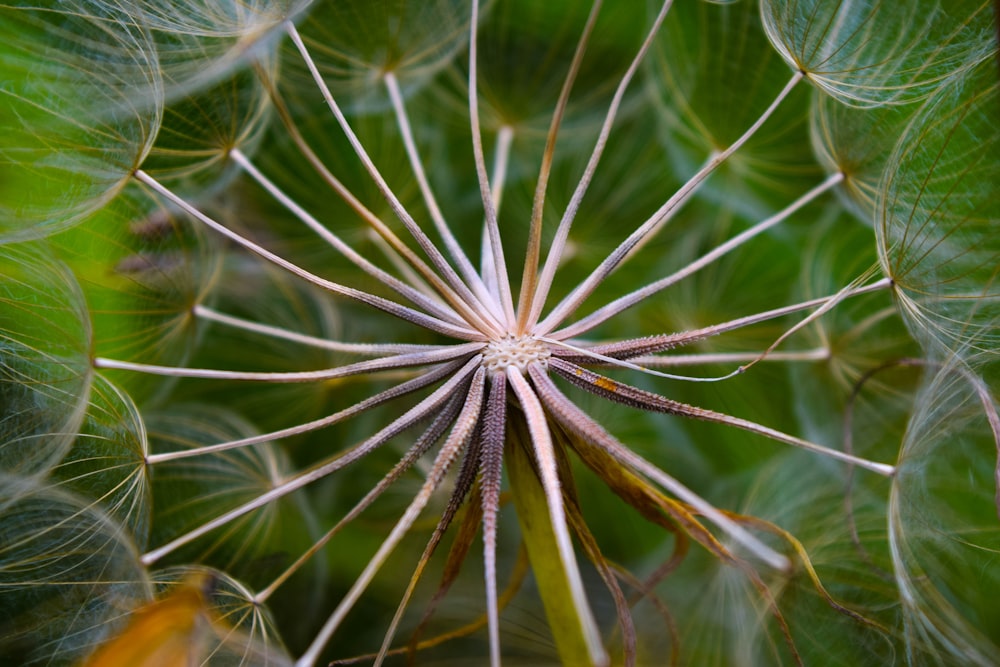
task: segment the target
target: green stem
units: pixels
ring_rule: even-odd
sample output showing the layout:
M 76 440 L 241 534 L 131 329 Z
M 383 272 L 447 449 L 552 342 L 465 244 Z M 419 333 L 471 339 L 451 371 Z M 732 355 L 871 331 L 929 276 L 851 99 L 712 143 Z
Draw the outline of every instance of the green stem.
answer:
M 570 580 L 562 562 L 555 533 L 551 524 L 545 493 L 533 464 L 531 454 L 527 449 L 531 446 L 527 428 L 522 419 L 513 418 L 509 421 L 508 438 L 505 449 L 505 462 L 518 519 L 532 570 L 550 629 L 554 638 L 561 662 L 565 665 L 595 665 L 586 636 L 586 622 L 575 604 Z

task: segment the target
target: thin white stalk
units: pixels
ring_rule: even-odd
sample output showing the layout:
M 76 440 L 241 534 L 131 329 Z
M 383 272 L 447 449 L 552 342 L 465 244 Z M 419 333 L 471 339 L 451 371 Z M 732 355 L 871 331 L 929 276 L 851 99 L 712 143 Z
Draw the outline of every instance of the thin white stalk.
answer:
M 400 88 L 394 73 L 388 71 L 383 77 L 395 114 L 397 122 L 412 169 L 431 217 L 452 259 L 456 264 L 464 279 L 497 320 L 502 318 L 500 305 L 488 291 L 482 279 L 461 247 L 444 218 L 427 178 L 413 135 Z
M 741 367 L 740 371 L 745 371 L 771 354 L 774 349 L 792 335 L 830 310 L 838 304 L 844 299 L 855 294 L 854 290 L 856 286 L 866 276 L 863 276 L 845 287 L 815 311 L 804 318 L 786 331 L 773 343 L 756 359 Z
M 443 346 L 420 345 L 399 343 L 373 344 L 347 343 L 303 334 L 282 328 L 228 315 L 208 307 L 198 304 L 192 310 L 196 317 L 243 330 L 274 338 L 298 343 L 312 347 L 361 356 L 376 356 L 413 353 L 442 349 Z
M 844 175 L 839 172 L 830 176 L 821 184 L 813 188 L 781 211 L 728 240 L 676 272 L 617 299 L 555 333 L 553 337 L 566 338 L 579 335 L 588 331 L 643 300 L 691 275 L 757 236 L 779 224 L 804 206 L 843 181 Z
M 551 526 L 555 535 L 559 558 L 567 578 L 576 614 L 582 624 L 581 628 L 592 665 L 605 665 L 609 663 L 609 658 L 603 646 L 600 632 L 587 600 L 566 520 L 554 450 L 544 411 L 535 392 L 516 366 L 510 364 L 507 368 L 506 376 L 521 406 L 527 423 L 538 468 L 539 476 L 547 501 Z M 529 364 L 529 371 L 536 368 L 537 364 Z
M 209 521 L 162 546 L 144 554 L 140 559 L 144 565 L 149 566 L 183 546 L 216 529 L 227 524 L 252 511 L 266 505 L 331 474 L 362 458 L 376 448 L 426 417 L 452 397 L 456 390 L 480 365 L 482 357 L 476 356 L 444 384 L 415 406 L 372 436 L 358 445 L 329 459 L 310 470 L 304 472 L 278 485 L 274 489 L 258 496 L 252 500 Z
M 382 667 L 389 653 L 407 608 L 432 556 L 441 542 L 463 500 L 471 488 L 477 474 L 478 454 L 471 450 L 476 440 L 472 440 L 469 447 L 465 447 L 465 454 L 461 467 L 456 477 L 452 494 L 445 509 L 440 515 L 437 524 L 422 553 L 387 629 L 383 637 L 383 641 L 371 667 Z
M 651 45 L 672 4 L 672 0 L 666 0 L 662 5 L 658 14 L 642 45 L 620 81 L 608 110 L 597 141 L 580 181 L 560 222 L 552 242 L 540 277 L 534 290 L 530 313 L 527 323 L 527 329 L 535 330 L 555 275 L 563 256 L 570 229 L 598 165 L 625 92 L 641 62 Z
M 148 465 L 155 465 L 163 462 L 199 456 L 291 437 L 323 428 L 345 420 L 369 409 L 432 384 L 463 367 L 463 362 L 459 361 L 450 364 L 446 364 L 422 375 L 395 386 L 330 415 L 302 424 L 263 434 L 206 446 L 148 455 L 145 460 Z
M 408 470 L 416 463 L 439 438 L 458 415 L 461 405 L 460 401 L 454 400 L 436 417 L 434 421 L 387 474 L 343 517 L 279 576 L 253 597 L 254 604 L 262 604 L 289 578 L 332 539 L 341 529 L 356 518 Z
M 514 128 L 508 125 L 504 125 L 498 128 L 491 182 L 491 192 L 494 200 L 497 213 L 500 211 L 509 163 L 509 159 L 512 143 L 515 133 Z
M 410 577 L 409 582 L 399 603 L 388 628 L 384 635 L 382 644 L 372 667 L 381 667 L 389 653 L 392 642 L 396 635 L 406 610 L 420 581 L 433 555 L 442 542 L 445 534 L 455 518 L 464 500 L 469 496 L 479 472 L 479 456 L 481 441 L 478 436 L 481 413 L 476 416 L 476 423 L 464 451 L 463 460 L 455 477 L 450 497 L 444 509 L 440 514 L 436 525 Z M 482 401 L 483 392 L 481 387 L 479 391 L 479 401 Z
M 525 260 L 517 308 L 517 334 L 525 334 L 531 309 L 531 303 L 537 284 L 541 246 L 545 197 L 554 156 L 556 141 L 572 88 L 577 76 L 591 34 L 602 4 L 601 0 L 594 0 L 586 23 L 579 39 L 551 119 L 534 194 Z
M 547 334 L 573 313 L 603 280 L 609 276 L 630 254 L 634 247 L 651 234 L 659 230 L 667 220 L 686 202 L 713 171 L 751 138 L 803 78 L 802 72 L 796 71 L 789 81 L 769 106 L 744 134 L 725 150 L 716 154 L 662 206 L 621 244 L 579 285 L 556 306 L 550 314 L 532 330 L 537 333 Z
M 645 410 L 660 412 L 728 425 L 844 462 L 853 464 L 884 476 L 891 477 L 895 470 L 893 466 L 864 459 L 802 439 L 751 421 L 672 400 L 659 395 L 612 379 L 558 358 L 550 358 L 549 367 L 572 384 L 615 402 Z
M 406 258 L 375 229 L 368 229 L 368 238 L 374 243 L 407 282 L 429 297 L 443 304 L 438 293 L 433 290 L 425 279 L 407 262 Z
M 419 516 L 474 429 L 480 414 L 486 370 L 480 367 L 473 378 L 465 405 L 458 417 L 452 430 L 435 459 L 432 469 L 427 479 L 398 522 L 324 625 L 306 651 L 295 663 L 295 667 L 312 667 L 333 634 L 374 577 Z
M 702 498 L 675 479 L 624 446 L 598 423 L 594 421 L 560 391 L 544 371 L 532 369 L 531 377 L 546 407 L 564 427 L 602 449 L 625 466 L 649 478 L 693 508 L 719 527 L 758 558 L 780 571 L 788 571 L 790 564 L 789 560 L 766 545 Z
M 461 317 L 453 310 L 429 298 L 418 290 L 379 268 L 349 246 L 323 225 L 279 188 L 269 179 L 238 149 L 232 149 L 231 154 L 234 161 L 238 164 L 271 195 L 289 211 L 335 249 L 366 273 L 395 291 L 426 311 L 454 324 L 462 325 L 466 322 L 476 325 L 480 330 L 487 328 L 476 313 L 458 298 L 453 298 L 453 306 L 462 313 Z
M 499 230 L 496 207 L 487 174 L 483 148 L 478 103 L 478 42 L 479 0 L 473 0 L 470 24 L 468 94 L 469 112 L 475 165 L 486 222 L 490 250 L 493 257 L 493 267 L 504 313 L 507 319 L 507 330 L 513 326 L 515 318 L 510 283 Z
M 842 292 L 739 318 L 726 322 L 702 328 L 674 334 L 659 335 L 612 343 L 600 344 L 587 348 L 588 352 L 620 358 L 628 358 L 670 349 L 741 328 L 805 310 L 822 306 L 832 300 L 862 295 L 885 289 L 893 284 L 891 279 L 885 278 L 865 286 L 852 288 L 846 293 Z
M 514 135 L 514 129 L 504 124 L 498 131 L 495 151 L 491 189 L 495 203 L 497 214 L 499 214 L 509 161 L 509 156 Z M 499 304 L 501 298 L 494 261 L 494 256 L 487 222 L 484 218 L 481 242 L 481 274 L 488 291 Z
M 324 80 L 300 35 L 292 22 L 285 22 L 285 28 L 311 73 L 313 79 L 352 147 L 368 173 L 394 213 L 407 229 L 441 275 L 468 305 L 483 310 L 479 314 L 486 319 L 493 319 L 487 308 L 480 303 L 429 238 L 406 210 L 384 179 L 351 127 Z M 498 333 L 503 329 L 499 322 L 492 322 Z
M 739 370 L 722 376 L 699 377 L 666 373 L 643 366 L 632 360 L 622 359 L 601 354 L 594 351 L 551 338 L 539 337 L 540 340 L 555 346 L 572 351 L 582 356 L 613 366 L 631 369 L 646 374 L 667 379 L 694 382 L 718 382 L 729 379 L 743 371 Z
M 177 206 L 200 222 L 262 258 L 323 289 L 361 302 L 417 325 L 456 338 L 468 340 L 487 340 L 486 335 L 465 326 L 457 326 L 426 314 L 374 295 L 338 284 L 315 275 L 290 262 L 224 226 L 206 215 L 141 170 L 136 170 L 134 177 Z
M 262 77 L 277 111 L 294 143 L 319 176 L 364 220 L 381 246 L 388 245 L 394 252 L 385 253 L 408 282 L 431 298 L 439 300 L 439 294 L 454 294 L 453 290 L 394 233 L 382 220 L 366 207 L 335 177 L 302 136 L 281 97 L 279 92 L 266 77 Z M 430 289 L 428 283 L 433 284 L 436 291 Z
M 732 353 L 710 353 L 679 355 L 648 355 L 630 358 L 632 362 L 638 365 L 648 367 L 663 367 L 736 363 L 741 363 L 755 360 L 761 357 L 761 352 L 736 352 Z M 831 353 L 830 349 L 825 347 L 806 350 L 796 351 L 774 352 L 766 356 L 764 360 L 774 362 L 812 362 L 829 360 Z
M 886 477 L 892 477 L 895 472 L 895 467 L 891 465 L 867 460 L 799 438 L 781 432 L 751 421 L 711 411 L 705 410 L 699 413 L 696 418 L 708 420 L 742 429 L 765 437 L 847 463 L 855 465 Z
M 412 573 L 408 584 L 388 628 L 383 637 L 383 641 L 372 667 L 380 667 L 389 653 L 392 642 L 395 637 L 402 619 L 430 561 L 453 522 L 465 499 L 469 497 L 480 471 L 482 405 L 480 413 L 475 416 L 475 422 L 463 454 L 463 460 L 454 478 L 451 493 L 446 505 L 439 515 L 437 523 Z M 482 402 L 485 384 L 486 372 L 482 374 L 483 386 L 479 387 L 477 401 Z M 425 618 L 429 617 L 430 609 L 426 609 Z M 471 400 L 466 397 L 461 397 L 465 403 Z M 466 544 L 466 548 L 471 547 L 471 540 Z
M 97 357 L 92 361 L 95 368 L 126 370 L 161 376 L 192 378 L 236 380 L 278 383 L 289 383 L 322 381 L 377 371 L 440 363 L 478 352 L 483 346 L 479 343 L 467 343 L 447 347 L 438 350 L 398 355 L 359 362 L 338 367 L 313 371 L 289 372 L 254 372 L 160 366 Z

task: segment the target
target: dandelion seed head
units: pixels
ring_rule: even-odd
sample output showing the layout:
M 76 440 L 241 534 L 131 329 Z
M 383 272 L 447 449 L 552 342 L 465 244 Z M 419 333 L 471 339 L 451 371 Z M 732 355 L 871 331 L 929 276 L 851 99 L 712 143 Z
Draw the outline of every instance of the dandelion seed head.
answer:
M 857 1 L 853 10 L 812 2 L 603 3 L 419 2 L 148 0 L 72 0 L 69 12 L 26 6 L 0 22 L 26 32 L 0 53 L 0 70 L 25 80 L 5 93 L 18 120 L 0 155 L 3 192 L 26 191 L 0 222 L 0 482 L 0 544 L 0 607 L 17 611 L 15 625 L 0 620 L 0 656 L 13 636 L 32 640 L 30 662 L 123 663 L 122 648 L 153 657 L 173 628 L 136 632 L 144 618 L 181 620 L 183 652 L 246 665 L 384 664 L 386 660 L 470 660 L 475 643 L 488 643 L 490 667 L 532 658 L 517 642 L 518 608 L 528 596 L 544 608 L 546 663 L 633 667 L 640 664 L 887 664 L 898 659 L 990 663 L 995 647 L 965 616 L 991 617 L 991 587 L 966 592 L 997 551 L 995 480 L 1000 423 L 986 368 L 995 361 L 997 254 L 990 239 L 995 97 L 995 17 L 981 1 L 941 14 L 937 0 Z M 388 625 L 347 636 L 377 609 L 407 562 L 411 575 Z M 615 542 L 626 505 L 665 539 L 641 538 L 637 559 Z M 930 375 L 954 354 L 954 369 L 940 382 L 871 378 L 884 370 L 915 365 Z M 476 619 L 452 629 L 449 619 L 467 583 L 478 588 Z M 23 250 L 23 210 L 53 247 Z M 937 493 L 943 530 L 927 539 L 922 528 Z M 616 404 L 608 427 L 595 417 L 594 400 Z M 800 450 L 801 458 L 760 446 L 762 439 Z M 412 533 L 434 527 L 418 557 Z M 794 364 L 788 374 L 754 370 L 776 362 Z M 33 514 L 60 519 L 37 535 Z M 867 224 L 844 225 L 845 204 Z M 508 562 L 510 528 L 522 544 Z M 191 590 L 210 571 L 213 591 Z M 916 22 L 906 6 L 928 5 Z M 302 226 L 323 243 L 301 242 Z M 656 369 L 695 366 L 689 375 Z
M 524 372 L 530 364 L 535 363 L 547 368 L 547 361 L 551 354 L 548 345 L 533 336 L 519 336 L 512 334 L 507 334 L 490 342 L 483 351 L 483 358 L 482 365 L 490 375 L 506 372 L 508 367 L 513 366 Z

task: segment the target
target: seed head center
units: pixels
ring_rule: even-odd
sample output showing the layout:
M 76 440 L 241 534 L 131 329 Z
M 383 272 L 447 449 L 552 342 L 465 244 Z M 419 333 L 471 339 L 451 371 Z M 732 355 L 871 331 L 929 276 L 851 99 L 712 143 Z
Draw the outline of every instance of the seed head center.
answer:
M 510 365 L 524 371 L 530 363 L 538 363 L 545 366 L 550 355 L 549 347 L 543 342 L 532 336 L 517 336 L 509 334 L 500 338 L 490 341 L 483 351 L 483 365 L 490 374 L 505 372 Z

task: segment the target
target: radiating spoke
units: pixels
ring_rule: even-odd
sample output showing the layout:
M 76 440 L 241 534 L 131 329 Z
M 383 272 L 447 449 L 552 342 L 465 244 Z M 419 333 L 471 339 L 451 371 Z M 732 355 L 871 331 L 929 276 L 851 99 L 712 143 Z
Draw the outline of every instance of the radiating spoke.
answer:
M 617 342 L 592 345 L 587 348 L 589 352 L 620 359 L 625 359 L 668 350 L 693 343 L 713 336 L 805 310 L 822 307 L 832 301 L 867 294 L 885 289 L 892 285 L 891 279 L 883 279 L 867 285 L 853 288 L 830 295 L 751 315 L 710 326 L 678 333 L 658 335 Z M 578 356 L 570 354 L 559 354 L 569 360 L 586 362 L 586 356 Z
M 420 307 L 425 311 L 454 324 L 475 323 L 481 330 L 489 328 L 468 305 L 449 292 L 444 295 L 456 310 L 462 313 L 462 319 L 451 309 L 443 307 L 413 287 L 404 283 L 376 266 L 345 243 L 289 197 L 269 179 L 238 149 L 234 149 L 231 153 L 232 158 L 255 180 L 288 210 L 346 258 L 365 272 Z
M 377 296 L 323 279 L 278 256 L 217 222 L 189 204 L 143 171 L 137 170 L 134 177 L 205 225 L 268 261 L 311 283 L 331 292 L 353 299 L 425 328 L 461 339 L 486 339 L 483 334 L 466 327 L 457 326 Z
M 479 453 L 478 432 L 481 427 L 477 416 L 477 423 L 465 452 L 464 458 L 451 495 L 444 509 L 440 514 L 437 524 L 420 557 L 388 628 L 383 638 L 383 642 L 372 667 L 381 667 L 389 653 L 392 642 L 395 637 L 404 614 L 429 562 L 457 514 L 462 504 L 472 489 L 479 471 Z M 478 525 L 478 515 L 475 522 L 469 523 L 468 518 L 463 522 L 465 530 L 460 529 L 453 546 L 463 552 L 470 546 L 474 535 L 469 534 L 468 527 Z
M 429 238 L 403 206 L 384 179 L 351 127 L 318 70 L 307 48 L 293 23 L 289 22 L 284 26 L 311 73 L 313 79 L 352 146 L 358 157 L 397 217 L 404 225 L 441 275 L 470 306 L 477 306 L 484 310 L 479 314 L 485 319 L 492 319 L 492 315 L 487 308 L 483 307 Z M 494 321 L 495 333 L 502 330 L 499 323 Z
M 588 331 L 643 300 L 691 275 L 757 236 L 785 220 L 804 206 L 843 181 L 844 175 L 838 172 L 830 176 L 821 184 L 810 190 L 780 212 L 772 216 L 728 240 L 686 266 L 670 275 L 658 280 L 613 301 L 574 323 L 555 332 L 554 337 L 565 338 L 579 335 Z
M 387 474 L 339 521 L 269 585 L 254 596 L 255 603 L 262 604 L 290 577 L 331 540 L 344 527 L 356 518 L 417 462 L 444 433 L 458 415 L 463 402 L 461 394 L 456 394 L 451 401 L 435 418 L 431 424 Z
M 478 356 L 469 361 L 445 383 L 422 401 L 368 439 L 347 451 L 339 453 L 314 467 L 278 485 L 273 489 L 177 538 L 165 545 L 144 554 L 140 560 L 147 566 L 207 533 L 232 521 L 258 508 L 266 505 L 331 474 L 362 458 L 375 449 L 440 408 L 476 369 L 482 360 Z
M 484 305 L 489 308 L 495 319 L 501 319 L 500 304 L 494 302 L 493 297 L 486 288 L 483 280 L 475 270 L 466 254 L 462 249 L 445 220 L 426 176 L 413 135 L 397 79 L 392 72 L 387 72 L 383 78 L 390 97 L 408 158 L 431 217 L 452 259 L 456 264 L 463 277 Z
M 625 92 L 646 53 L 649 49 L 672 4 L 672 0 L 665 0 L 662 5 L 641 47 L 620 81 L 608 110 L 598 138 L 580 181 L 560 222 L 549 249 L 540 278 L 535 286 L 527 328 L 533 331 L 543 309 L 556 272 L 563 256 L 570 229 L 598 165 Z
M 483 148 L 478 103 L 478 48 L 479 0 L 473 0 L 470 24 L 469 53 L 469 75 L 468 82 L 469 110 L 475 166 L 485 215 L 490 248 L 493 259 L 492 265 L 508 329 L 514 323 L 514 313 L 510 282 L 499 230 L 496 204 L 494 200 L 487 173 Z
M 148 455 L 146 459 L 147 464 L 154 465 L 162 462 L 204 455 L 286 438 L 321 429 L 347 419 L 367 410 L 430 385 L 459 370 L 466 362 L 462 360 L 448 364 L 444 364 L 437 368 L 417 377 L 385 390 L 331 415 L 298 425 L 259 435 L 207 446 Z
M 790 565 L 788 559 L 764 544 L 709 503 L 676 480 L 628 449 L 562 394 L 544 371 L 532 369 L 531 378 L 545 406 L 564 428 L 604 450 L 619 462 L 653 480 L 662 487 L 682 500 L 725 531 L 734 539 L 750 550 L 753 554 L 776 569 L 786 571 Z
M 449 468 L 470 436 L 479 418 L 485 381 L 485 370 L 481 368 L 476 371 L 469 390 L 464 408 L 458 417 L 452 430 L 438 454 L 427 479 L 404 513 L 350 589 L 303 655 L 296 663 L 296 667 L 312 667 L 330 638 L 387 559 L 418 517 L 443 479 Z
M 94 359 L 93 363 L 95 368 L 126 370 L 162 376 L 250 381 L 278 383 L 315 382 L 384 370 L 435 364 L 478 352 L 483 346 L 478 343 L 467 343 L 442 348 L 437 350 L 425 351 L 369 360 L 338 367 L 313 371 L 289 372 L 251 372 L 163 366 L 108 359 L 100 357 Z
M 770 105 L 745 133 L 725 150 L 715 155 L 662 206 L 607 257 L 591 274 L 554 308 L 552 312 L 532 330 L 538 333 L 547 334 L 573 313 L 603 280 L 628 258 L 634 249 L 648 237 L 660 229 L 667 220 L 685 203 L 712 172 L 750 139 L 802 79 L 804 74 L 797 71 Z M 542 287 L 548 290 L 548 283 L 542 282 Z
M 856 294 L 855 288 L 869 276 L 865 275 L 857 279 L 851 284 L 845 287 L 817 309 L 796 323 L 784 332 L 756 359 L 740 367 L 741 372 L 745 371 L 768 356 L 780 345 L 792 335 L 831 310 L 844 299 Z M 870 273 L 874 272 L 873 268 Z
M 856 465 L 885 476 L 892 476 L 895 469 L 890 465 L 871 461 L 801 439 L 750 421 L 675 401 L 612 379 L 558 358 L 553 358 L 548 362 L 551 369 L 575 385 L 610 400 L 640 409 L 688 417 L 705 421 L 725 424 L 764 436 L 773 440 L 818 453 L 838 460 Z
M 510 153 L 515 133 L 514 128 L 508 125 L 502 125 L 497 133 L 495 152 L 491 180 L 491 191 L 498 216 L 500 211 L 506 182 Z M 488 234 L 484 235 L 488 238 Z
M 444 346 L 423 345 L 399 343 L 348 343 L 299 333 L 275 326 L 262 324 L 257 322 L 225 314 L 211 308 L 198 304 L 192 310 L 196 317 L 228 326 L 274 338 L 298 343 L 312 347 L 361 356 L 380 356 L 384 355 L 417 353 L 442 349 Z
M 542 238 L 542 224 L 545 198 L 554 155 L 557 136 L 576 77 L 602 4 L 601 0 L 594 0 L 588 17 L 567 72 L 549 127 L 533 199 L 526 255 L 517 307 L 517 318 L 516 331 L 520 334 L 527 332 L 527 325 L 531 312 L 532 299 L 536 290 Z
M 382 220 L 366 207 L 337 179 L 313 150 L 299 130 L 280 93 L 265 73 L 261 73 L 262 80 L 267 87 L 273 103 L 281 119 L 293 142 L 315 171 L 369 227 L 378 241 L 389 246 L 395 254 L 390 254 L 390 259 L 395 264 L 395 259 L 403 259 L 406 268 L 399 267 L 401 273 L 409 278 L 409 283 L 432 298 L 439 294 L 447 294 L 452 289 L 398 237 Z M 435 286 L 435 294 L 424 281 Z
M 683 355 L 651 355 L 636 357 L 630 357 L 630 361 L 641 367 L 664 367 L 717 364 L 746 363 L 762 358 L 763 352 L 731 352 L 729 353 L 699 353 Z M 829 360 L 831 356 L 831 350 L 824 347 L 795 351 L 782 351 L 769 353 L 763 360 L 774 362 L 813 362 Z
M 497 543 L 497 519 L 500 501 L 504 441 L 505 437 L 507 389 L 505 375 L 498 373 L 491 378 L 491 385 L 485 412 L 482 430 L 482 487 L 484 559 L 484 573 L 486 592 L 487 622 L 489 637 L 491 667 L 500 667 L 499 605 L 497 587 L 496 555 Z
M 499 214 L 509 161 L 509 156 L 514 136 L 514 129 L 506 125 L 500 128 L 497 134 L 491 189 L 495 204 L 497 215 Z M 495 257 L 493 252 L 491 238 L 488 227 L 488 221 L 484 218 L 481 240 L 481 267 L 480 272 L 487 289 L 497 303 L 501 300 L 500 289 L 497 279 L 497 273 L 494 265 Z
M 725 375 L 701 377 L 662 372 L 638 363 L 633 359 L 618 359 L 614 357 L 594 352 L 590 349 L 577 346 L 550 338 L 542 337 L 538 339 L 553 345 L 555 350 L 564 350 L 575 354 L 580 358 L 585 359 L 588 364 L 594 363 L 630 369 L 646 374 L 667 379 L 691 382 L 703 382 L 708 383 L 725 381 L 743 372 L 742 366 Z

